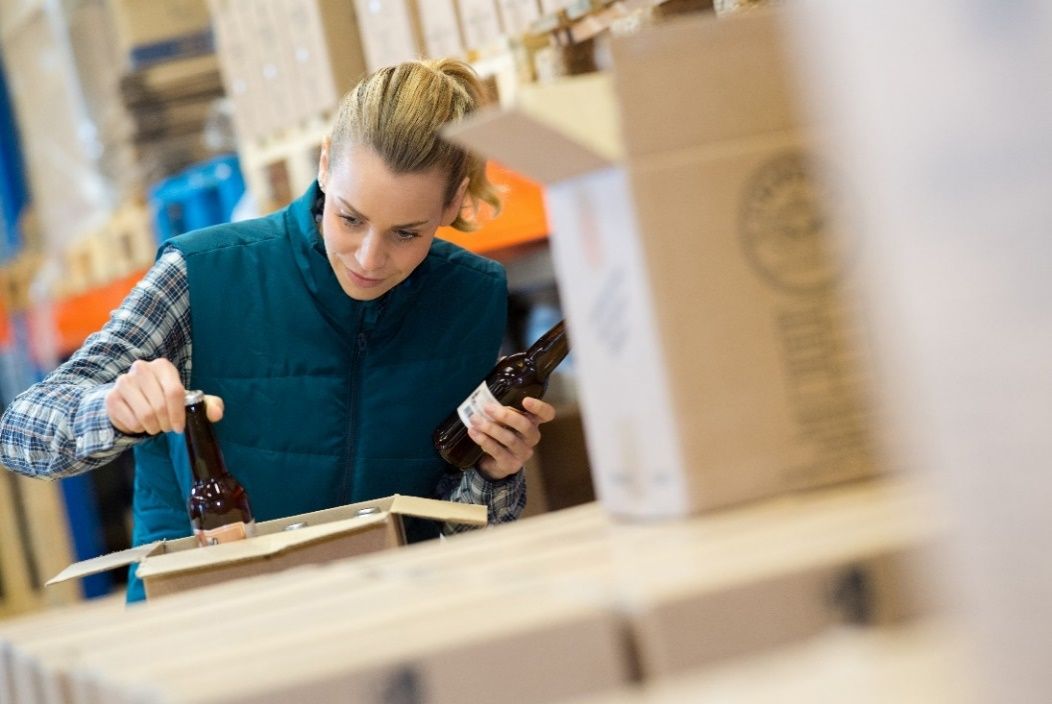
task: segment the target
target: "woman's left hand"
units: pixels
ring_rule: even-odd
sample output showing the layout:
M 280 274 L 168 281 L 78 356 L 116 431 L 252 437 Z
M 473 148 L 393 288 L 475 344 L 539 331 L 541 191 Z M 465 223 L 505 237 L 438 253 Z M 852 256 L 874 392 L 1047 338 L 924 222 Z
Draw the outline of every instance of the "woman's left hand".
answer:
M 468 430 L 470 437 L 486 452 L 476 467 L 491 480 L 499 480 L 518 472 L 533 454 L 534 449 L 541 437 L 539 426 L 554 419 L 556 415 L 554 407 L 546 402 L 533 398 L 526 398 L 523 402 L 524 413 L 513 408 L 494 404 L 484 408 L 492 420 L 487 420 L 477 415 L 472 418 L 472 426 Z

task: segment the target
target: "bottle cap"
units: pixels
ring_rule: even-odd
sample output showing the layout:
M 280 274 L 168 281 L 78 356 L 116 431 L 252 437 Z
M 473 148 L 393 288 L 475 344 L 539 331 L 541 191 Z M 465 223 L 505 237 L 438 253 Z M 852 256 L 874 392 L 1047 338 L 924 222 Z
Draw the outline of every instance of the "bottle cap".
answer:
M 185 406 L 190 406 L 204 401 L 205 396 L 202 390 L 189 390 L 185 392 L 184 401 Z

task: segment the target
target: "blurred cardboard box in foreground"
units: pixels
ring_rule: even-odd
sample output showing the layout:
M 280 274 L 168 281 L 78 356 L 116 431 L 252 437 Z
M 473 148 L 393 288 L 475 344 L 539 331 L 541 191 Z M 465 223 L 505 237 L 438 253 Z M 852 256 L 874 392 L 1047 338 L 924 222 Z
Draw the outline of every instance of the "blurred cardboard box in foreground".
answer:
M 874 456 L 867 356 L 842 287 L 840 239 L 827 229 L 827 194 L 817 176 L 794 100 L 786 50 L 773 13 L 757 12 L 726 20 L 707 18 L 676 22 L 613 42 L 613 74 L 583 77 L 523 90 L 519 103 L 447 129 L 450 137 L 546 184 L 556 269 L 580 370 L 580 392 L 597 495 L 614 514 L 636 517 L 678 516 L 783 492 L 872 476 L 880 471 Z

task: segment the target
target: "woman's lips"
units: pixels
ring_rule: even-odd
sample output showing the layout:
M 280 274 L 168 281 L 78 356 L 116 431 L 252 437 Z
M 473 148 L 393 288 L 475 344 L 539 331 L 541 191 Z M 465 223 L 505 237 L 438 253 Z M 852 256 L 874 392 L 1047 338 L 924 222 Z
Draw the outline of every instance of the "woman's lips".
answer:
M 372 288 L 380 285 L 384 280 L 365 277 L 358 274 L 349 268 L 345 266 L 345 269 L 355 285 L 361 288 Z

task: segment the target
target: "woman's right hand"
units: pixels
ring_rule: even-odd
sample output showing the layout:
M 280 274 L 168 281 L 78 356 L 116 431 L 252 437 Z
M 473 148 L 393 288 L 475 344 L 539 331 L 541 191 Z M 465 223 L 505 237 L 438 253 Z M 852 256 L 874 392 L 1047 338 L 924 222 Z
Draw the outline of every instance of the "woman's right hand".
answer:
M 152 435 L 171 431 L 182 432 L 185 426 L 185 391 L 177 369 L 169 360 L 161 358 L 150 361 L 136 360 L 128 372 L 119 376 L 113 387 L 106 395 L 105 405 L 110 421 L 117 430 L 129 435 L 146 433 Z M 207 417 L 214 423 L 222 418 L 224 409 L 222 400 L 215 396 L 206 396 Z

